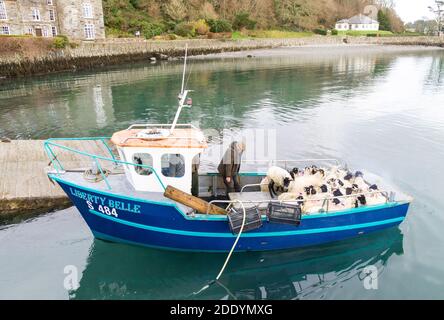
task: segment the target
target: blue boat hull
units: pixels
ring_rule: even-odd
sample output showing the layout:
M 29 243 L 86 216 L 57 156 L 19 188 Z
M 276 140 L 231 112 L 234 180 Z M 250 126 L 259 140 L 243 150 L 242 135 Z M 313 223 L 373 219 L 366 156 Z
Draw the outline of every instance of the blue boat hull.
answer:
M 236 236 L 231 233 L 226 217 L 198 215 L 194 217 L 188 216 L 182 212 L 178 206 L 172 203 L 157 202 L 121 196 L 107 192 L 90 189 L 70 183 L 56 176 L 51 176 L 63 189 L 70 198 L 81 214 L 96 238 L 113 241 L 174 250 L 221 252 L 230 251 Z M 409 202 L 403 203 L 392 203 L 371 207 L 364 207 L 326 215 L 307 216 L 302 219 L 300 226 L 270 223 L 263 217 L 263 226 L 258 229 L 242 234 L 235 251 L 256 251 L 279 250 L 328 243 L 350 238 L 399 225 L 404 220 L 408 210 Z

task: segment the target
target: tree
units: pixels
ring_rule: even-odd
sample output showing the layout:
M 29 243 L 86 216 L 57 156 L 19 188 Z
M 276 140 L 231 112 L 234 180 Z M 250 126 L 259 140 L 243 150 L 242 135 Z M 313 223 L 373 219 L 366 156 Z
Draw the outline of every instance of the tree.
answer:
M 388 16 L 382 9 L 378 11 L 378 21 L 380 25 L 380 30 L 387 31 L 391 31 L 392 29 Z
M 167 16 L 171 19 L 175 21 L 180 21 L 184 20 L 187 15 L 187 9 L 182 0 L 169 0 L 164 6 L 164 11 Z
M 444 1 L 441 1 L 435 0 L 436 8 L 429 6 L 429 8 L 432 12 L 436 14 L 436 19 L 438 30 L 438 36 L 441 36 L 443 30 L 444 10 Z

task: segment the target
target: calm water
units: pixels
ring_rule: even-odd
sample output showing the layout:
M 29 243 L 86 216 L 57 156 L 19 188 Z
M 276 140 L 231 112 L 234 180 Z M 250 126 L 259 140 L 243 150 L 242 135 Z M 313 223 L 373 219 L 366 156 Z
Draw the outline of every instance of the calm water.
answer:
M 176 253 L 109 243 L 93 239 L 87 227 L 74 208 L 46 214 L 17 223 L 0 225 L 0 298 L 112 299 L 117 298 L 154 299 L 158 298 L 271 299 L 331 299 L 444 298 L 444 218 L 443 214 L 444 146 L 444 50 L 380 49 L 361 47 L 347 52 L 337 48 L 281 49 L 268 54 L 256 51 L 250 60 L 243 54 L 193 60 L 188 87 L 196 90 L 193 109 L 183 112 L 182 122 L 192 122 L 204 129 L 214 128 L 221 133 L 225 128 L 235 135 L 247 128 L 275 129 L 277 133 L 277 154 L 279 158 L 335 158 L 346 160 L 353 168 L 365 168 L 384 177 L 415 198 L 405 222 L 398 228 L 327 246 L 272 253 L 248 253 L 235 255 L 221 280 L 223 286 L 216 285 L 196 297 L 192 293 L 214 278 L 225 259 L 225 255 Z M 0 83 L 0 136 L 21 139 L 32 139 L 62 136 L 83 136 L 108 135 L 135 122 L 169 122 L 174 115 L 181 68 L 180 63 L 171 62 L 157 65 L 144 64 L 93 73 L 62 74 Z M 379 271 L 378 290 L 366 290 L 363 285 L 363 268 L 373 264 Z M 68 291 L 64 289 L 64 268 L 68 265 L 76 266 L 81 287 Z

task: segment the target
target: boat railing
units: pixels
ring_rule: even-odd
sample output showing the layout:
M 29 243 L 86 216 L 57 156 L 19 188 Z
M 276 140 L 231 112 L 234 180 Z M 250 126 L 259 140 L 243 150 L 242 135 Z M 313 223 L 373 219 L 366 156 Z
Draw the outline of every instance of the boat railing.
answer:
M 110 137 L 87 137 L 83 138 L 53 138 L 47 139 L 44 143 L 44 149 L 50 160 L 50 165 L 52 165 L 56 171 L 56 174 L 59 175 L 66 170 L 52 148 L 59 148 L 63 150 L 84 156 L 92 159 L 97 166 L 101 176 L 109 190 L 113 190 L 105 173 L 104 169 L 101 165 L 99 160 L 106 161 L 112 163 L 116 166 L 123 165 L 138 167 L 149 170 L 153 173 L 163 190 L 167 190 L 156 170 L 152 166 L 123 161 L 116 158 L 106 141 L 110 139 Z M 109 157 L 93 154 L 83 151 L 58 143 L 58 141 L 101 141 L 111 156 Z
M 280 166 L 287 170 L 292 169 L 291 166 L 299 164 L 306 164 L 311 163 L 309 164 L 320 163 L 328 163 L 339 166 L 342 164 L 346 166 L 346 163 L 341 163 L 338 159 L 330 158 L 320 158 L 318 159 L 314 158 L 312 159 L 268 159 L 246 160 L 242 160 L 242 163 L 248 164 L 252 163 L 253 164 L 264 163 L 269 167 L 275 165 Z
M 268 199 L 270 200 L 213 200 L 209 202 L 210 205 L 208 206 L 207 215 L 209 214 L 209 210 L 212 204 L 220 203 L 221 204 L 228 204 L 228 209 L 234 204 L 241 202 L 243 204 L 252 204 L 257 205 L 265 203 L 272 203 L 283 204 L 298 205 L 302 206 L 309 202 L 322 202 L 322 211 L 325 206 L 325 210 L 319 213 L 330 213 L 329 206 L 330 201 L 336 199 L 340 199 L 357 198 L 361 196 L 369 196 L 378 194 L 382 195 L 385 199 L 385 204 L 389 203 L 394 202 L 395 194 L 394 192 L 390 192 L 383 190 L 377 190 L 371 191 L 358 193 L 350 195 L 334 196 L 328 196 L 316 198 L 309 198 L 290 200 Z

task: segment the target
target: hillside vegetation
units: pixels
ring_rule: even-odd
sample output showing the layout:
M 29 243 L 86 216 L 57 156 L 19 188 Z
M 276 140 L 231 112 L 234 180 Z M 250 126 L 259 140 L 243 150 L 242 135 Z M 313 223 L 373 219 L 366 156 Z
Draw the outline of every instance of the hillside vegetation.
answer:
M 173 39 L 177 37 L 217 37 L 216 34 L 230 33 L 237 30 L 274 30 L 304 32 L 308 31 L 332 29 L 336 21 L 343 18 L 348 18 L 363 11 L 366 6 L 377 2 L 379 10 L 378 18 L 382 20 L 382 25 L 386 31 L 403 32 L 403 23 L 386 1 L 368 0 L 104 0 L 105 23 L 108 36 L 133 36 L 138 30 L 144 37 L 149 38 L 162 36 L 169 39 Z

